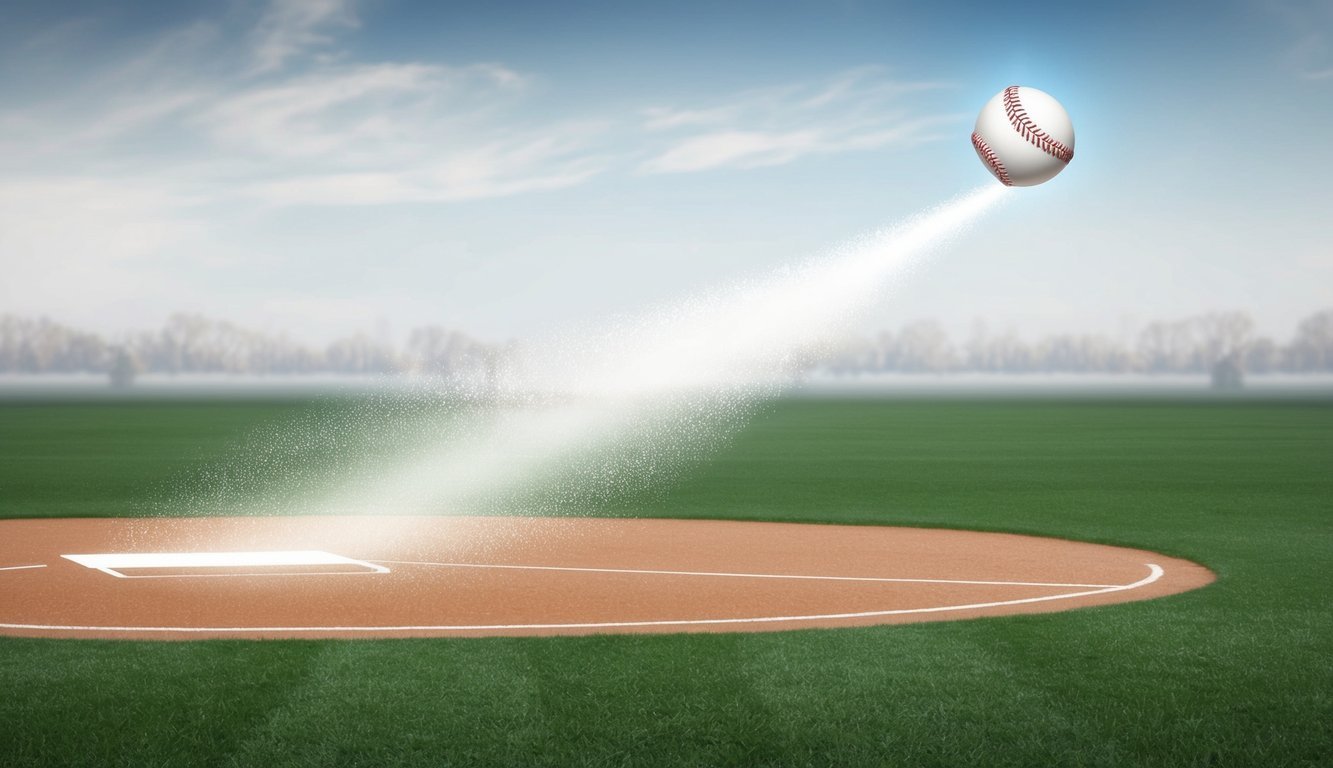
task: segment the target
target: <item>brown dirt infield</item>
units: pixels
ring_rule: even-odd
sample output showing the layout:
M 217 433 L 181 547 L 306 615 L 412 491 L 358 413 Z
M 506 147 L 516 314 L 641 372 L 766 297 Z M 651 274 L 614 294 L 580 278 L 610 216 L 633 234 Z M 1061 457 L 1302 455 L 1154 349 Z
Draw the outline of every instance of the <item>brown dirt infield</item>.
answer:
M 0 634 L 20 636 L 183 640 L 205 638 L 347 638 L 757 631 L 904 623 L 1054 611 L 1154 598 L 1205 586 L 1215 577 L 1200 565 L 1146 551 L 1056 539 L 967 531 L 859 526 L 646 519 L 478 517 L 259 517 L 0 520 Z

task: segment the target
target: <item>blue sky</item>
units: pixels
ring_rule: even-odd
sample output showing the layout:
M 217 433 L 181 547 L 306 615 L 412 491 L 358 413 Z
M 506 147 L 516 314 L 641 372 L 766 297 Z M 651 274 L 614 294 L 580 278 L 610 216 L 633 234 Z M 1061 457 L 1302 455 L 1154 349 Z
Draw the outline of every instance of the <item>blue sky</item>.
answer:
M 1074 164 L 1050 184 L 1021 192 L 863 320 L 866 331 L 932 316 L 962 334 L 977 320 L 1030 335 L 1059 331 L 1125 332 L 1145 321 L 1219 309 L 1247 309 L 1264 332 L 1285 337 L 1301 316 L 1333 305 L 1333 195 L 1328 191 L 1333 163 L 1333 2 L 1124 3 L 1050 10 L 1017 3 L 439 3 L 284 0 L 276 2 L 10 3 L 0 40 L 0 311 L 42 315 L 112 331 L 156 325 L 173 310 L 187 309 L 318 340 L 349 332 L 443 323 L 497 340 L 590 321 L 775 268 L 989 182 L 966 138 L 980 104 L 1009 83 L 1041 87 L 1066 104 L 1079 138 Z

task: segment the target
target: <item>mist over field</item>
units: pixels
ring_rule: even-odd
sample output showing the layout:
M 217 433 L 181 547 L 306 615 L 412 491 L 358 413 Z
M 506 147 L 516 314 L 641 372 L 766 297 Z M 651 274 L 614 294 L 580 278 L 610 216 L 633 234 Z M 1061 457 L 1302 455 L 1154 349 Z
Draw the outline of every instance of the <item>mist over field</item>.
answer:
M 374 332 L 357 333 L 322 346 L 303 343 L 281 332 L 265 332 L 195 314 L 177 313 L 156 330 L 111 334 L 78 328 L 48 319 L 0 315 L 0 375 L 15 383 L 36 375 L 117 375 L 125 385 L 142 376 L 192 382 L 191 376 L 292 378 L 343 377 L 426 377 L 458 388 L 492 387 L 500 373 L 532 347 L 526 340 L 486 341 L 462 331 L 432 325 L 412 329 L 402 345 Z M 870 374 L 1034 374 L 1175 375 L 1211 374 L 1221 362 L 1245 375 L 1333 373 L 1333 309 L 1306 316 L 1289 339 L 1276 339 L 1258 334 L 1249 313 L 1237 311 L 1151 322 L 1139 329 L 1105 334 L 1061 334 L 1030 338 L 977 321 L 966 338 L 954 338 L 939 321 L 921 320 L 873 334 L 840 334 L 804 356 L 793 372 L 805 377 L 855 377 Z

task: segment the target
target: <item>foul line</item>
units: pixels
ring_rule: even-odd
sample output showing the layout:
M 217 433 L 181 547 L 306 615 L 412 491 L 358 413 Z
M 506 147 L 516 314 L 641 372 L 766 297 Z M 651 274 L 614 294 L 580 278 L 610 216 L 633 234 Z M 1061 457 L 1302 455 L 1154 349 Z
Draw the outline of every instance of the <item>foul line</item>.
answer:
M 1148 576 L 1131 584 L 1112 586 L 1095 590 L 1012 600 L 938 607 L 797 616 L 738 618 L 544 624 L 470 625 L 412 625 L 369 627 L 364 626 L 316 627 L 142 627 L 11 624 L 0 623 L 0 628 L 9 629 L 58 631 L 202 633 L 244 633 L 289 632 L 323 633 L 346 632 L 408 632 L 425 631 L 442 632 L 583 629 L 614 629 L 618 628 L 749 624 L 869 618 L 897 615 L 959 611 L 1016 605 L 1089 596 L 1136 589 L 1157 582 L 1164 574 L 1164 570 L 1157 564 L 1144 564 L 1151 570 Z
M 772 574 L 734 572 L 702 572 L 665 570 L 551 566 L 496 564 L 454 563 L 384 560 L 368 561 L 387 564 L 434 566 L 453 568 L 500 569 L 656 575 L 774 579 L 904 583 L 927 583 L 973 585 L 1090 588 L 1111 588 L 1119 585 L 1096 584 L 965 580 L 909 578 L 856 577 L 840 576 Z
M 0 571 L 7 571 L 31 569 L 35 569 L 46 568 L 47 566 L 43 564 L 39 564 L 37 565 L 9 566 L 5 567 L 0 567 Z

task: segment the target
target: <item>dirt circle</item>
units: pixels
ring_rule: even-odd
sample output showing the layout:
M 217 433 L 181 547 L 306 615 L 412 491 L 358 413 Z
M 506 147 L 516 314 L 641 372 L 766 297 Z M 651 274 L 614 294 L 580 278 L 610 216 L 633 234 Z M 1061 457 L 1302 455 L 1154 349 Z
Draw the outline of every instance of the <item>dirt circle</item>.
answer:
M 1154 598 L 1205 586 L 1214 576 L 1198 564 L 1141 550 L 1038 537 L 937 529 L 652 519 L 477 517 L 311 517 L 0 520 L 0 634 L 20 636 L 183 640 L 205 638 L 353 638 L 755 631 L 905 623 L 1055 611 Z

